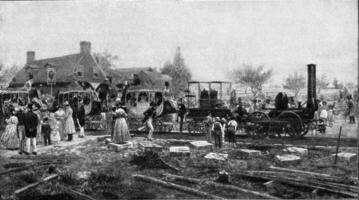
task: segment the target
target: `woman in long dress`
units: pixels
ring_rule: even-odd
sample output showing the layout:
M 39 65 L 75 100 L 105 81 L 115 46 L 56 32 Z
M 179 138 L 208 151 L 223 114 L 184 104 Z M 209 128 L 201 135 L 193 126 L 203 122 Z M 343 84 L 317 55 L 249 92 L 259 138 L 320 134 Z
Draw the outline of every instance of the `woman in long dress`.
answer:
M 1 136 L 1 138 L 0 138 L 3 145 L 8 149 L 15 149 L 19 147 L 19 139 L 17 135 L 17 128 L 18 120 L 16 116 L 15 115 L 15 111 L 12 111 L 10 117 L 7 119 L 6 120 L 7 125 L 5 130 Z
M 57 119 L 56 121 L 55 115 L 56 114 L 52 113 L 50 115 L 50 119 L 51 135 L 51 141 L 53 144 L 57 144 L 59 143 L 61 139 L 60 136 L 59 128 L 58 124 L 59 126 Z
M 58 126 L 61 140 L 65 140 L 67 136 L 64 134 L 65 120 L 65 113 L 63 108 L 62 107 L 58 107 L 60 108 L 55 112 L 55 117 L 57 121 Z
M 73 137 L 73 134 L 77 133 L 76 132 L 76 131 L 73 118 L 72 116 L 73 112 L 68 102 L 65 102 L 65 123 L 64 134 L 67 134 L 68 136 L 68 141 L 72 141 Z
M 120 108 L 117 109 L 114 114 L 116 118 L 114 126 L 113 141 L 118 144 L 125 143 L 130 139 L 130 136 L 126 120 L 127 115 L 124 109 L 120 107 Z

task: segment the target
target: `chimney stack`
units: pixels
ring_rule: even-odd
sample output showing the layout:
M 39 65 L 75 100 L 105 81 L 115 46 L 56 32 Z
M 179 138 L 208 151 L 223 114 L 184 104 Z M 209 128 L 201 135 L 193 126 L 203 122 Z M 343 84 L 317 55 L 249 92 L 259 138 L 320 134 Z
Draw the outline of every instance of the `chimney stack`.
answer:
M 27 57 L 27 62 L 26 63 L 28 64 L 34 61 L 35 59 L 35 52 L 33 51 L 29 51 L 26 53 Z
M 308 73 L 308 81 L 307 88 L 308 86 L 307 95 L 307 108 L 314 108 L 316 111 L 317 107 L 317 103 L 316 90 L 316 65 L 314 64 L 309 64 L 307 65 Z
M 81 41 L 80 44 L 80 53 L 83 54 L 91 54 L 91 42 L 85 41 Z

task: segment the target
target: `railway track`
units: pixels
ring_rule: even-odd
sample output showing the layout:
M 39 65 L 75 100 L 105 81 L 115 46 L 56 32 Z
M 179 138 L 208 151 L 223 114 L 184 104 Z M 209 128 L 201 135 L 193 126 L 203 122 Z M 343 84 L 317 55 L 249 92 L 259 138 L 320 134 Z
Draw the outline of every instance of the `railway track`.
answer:
M 345 184 L 335 183 L 321 179 L 324 177 L 311 178 L 305 177 L 299 178 L 294 178 L 286 174 L 281 173 L 279 178 L 278 174 L 272 175 L 265 174 L 268 172 L 277 173 L 279 172 L 266 171 L 262 172 L 252 171 L 244 171 L 243 173 L 231 174 L 230 182 L 224 184 L 208 178 L 204 179 L 183 176 L 165 173 L 160 176 L 153 177 L 137 174 L 133 175 L 134 180 L 148 183 L 160 187 L 164 187 L 175 190 L 202 198 L 211 199 L 222 199 L 251 198 L 263 199 L 314 198 L 322 198 L 328 195 L 338 198 L 357 198 L 356 186 Z
M 237 135 L 237 142 L 250 142 L 254 143 L 259 142 L 269 144 L 290 144 L 297 145 L 320 146 L 337 146 L 337 138 L 330 137 L 316 136 L 306 136 L 302 138 L 293 138 L 289 136 L 283 136 L 279 138 L 274 138 L 256 139 L 246 135 Z M 164 139 L 177 139 L 198 140 L 206 140 L 206 136 L 205 133 L 201 133 L 191 134 L 184 132 L 183 133 L 170 131 L 172 132 L 155 132 L 154 135 L 155 138 Z M 341 138 L 340 147 L 357 147 L 357 138 Z M 141 131 L 130 131 L 136 137 L 146 137 L 148 132 Z

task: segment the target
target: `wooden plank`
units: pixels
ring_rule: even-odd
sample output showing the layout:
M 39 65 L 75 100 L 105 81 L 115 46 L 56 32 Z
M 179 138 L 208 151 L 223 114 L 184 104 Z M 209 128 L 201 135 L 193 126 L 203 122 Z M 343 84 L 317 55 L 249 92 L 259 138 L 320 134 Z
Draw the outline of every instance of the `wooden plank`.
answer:
M 268 168 L 275 171 L 279 171 L 293 173 L 298 173 L 307 175 L 311 176 L 324 177 L 322 178 L 328 177 L 326 178 L 340 179 L 340 177 L 338 177 L 332 176 L 328 174 L 324 174 L 315 172 L 306 171 L 291 169 L 287 168 L 283 168 L 271 166 Z M 350 180 L 354 182 L 358 182 L 358 178 L 352 177 L 350 177 Z
M 178 190 L 186 193 L 198 196 L 203 198 L 216 199 L 224 199 L 224 198 L 200 191 L 199 190 L 184 186 L 161 180 L 156 178 L 143 175 L 135 174 L 137 175 L 133 175 L 134 179 L 138 181 L 148 182 L 151 183 L 158 184 L 158 185 L 172 189 Z
M 232 175 L 237 176 L 242 176 L 246 177 L 257 178 L 270 181 L 271 180 L 295 186 L 307 187 L 308 188 L 318 189 L 329 192 L 343 195 L 353 197 L 358 197 L 357 193 L 349 191 L 342 190 L 341 188 L 334 188 L 329 185 L 321 184 L 319 185 L 315 183 L 308 181 L 295 179 L 276 175 L 274 176 L 267 175 L 263 174 L 253 173 L 247 172 L 249 173 L 237 173 Z
M 171 174 L 167 174 L 166 172 L 165 176 L 174 178 L 180 180 L 186 181 L 198 184 L 202 183 L 219 188 L 224 189 L 231 190 L 242 193 L 248 194 L 267 199 L 280 199 L 277 197 L 275 197 L 266 193 L 259 192 L 246 189 L 231 185 L 227 185 L 218 183 L 211 181 L 204 180 L 186 177 Z
M 51 175 L 47 177 L 42 180 L 35 183 L 30 184 L 24 187 L 19 189 L 14 192 L 15 195 L 18 195 L 26 191 L 34 188 L 41 184 L 54 179 L 58 177 L 58 174 L 54 174 L 52 175 Z
M 9 173 L 22 171 L 28 169 L 37 165 L 39 164 L 30 164 L 32 165 L 22 166 L 23 167 L 14 168 L 1 172 L 0 171 L 0 176 L 3 175 L 9 174 Z

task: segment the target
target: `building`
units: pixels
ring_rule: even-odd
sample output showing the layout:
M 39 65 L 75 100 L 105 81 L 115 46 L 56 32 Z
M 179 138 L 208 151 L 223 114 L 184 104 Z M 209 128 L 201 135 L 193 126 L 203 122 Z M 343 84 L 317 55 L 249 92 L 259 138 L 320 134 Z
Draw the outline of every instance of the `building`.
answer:
M 36 60 L 34 51 L 27 51 L 27 61 L 25 65 L 14 77 L 9 84 L 9 89 L 13 88 L 18 89 L 23 87 L 25 83 L 29 80 L 31 75 L 33 78 L 33 87 L 39 87 L 41 84 L 43 92 L 50 93 L 51 88 L 55 94 L 58 90 L 76 89 L 80 89 L 77 83 L 79 81 L 87 82 L 93 85 L 96 85 L 106 79 L 106 74 L 98 64 L 91 51 L 91 43 L 87 41 L 82 41 L 80 44 L 80 51 L 79 53 L 57 57 Z M 53 81 L 53 83 L 49 83 L 49 67 L 54 71 Z
M 112 83 L 120 88 L 126 82 L 132 85 L 133 85 L 132 88 L 151 89 L 163 89 L 165 85 L 165 81 L 171 83 L 172 78 L 170 76 L 161 74 L 154 69 L 149 67 L 140 67 L 138 68 L 121 68 L 111 69 L 111 73 Z

